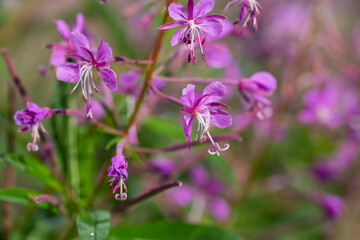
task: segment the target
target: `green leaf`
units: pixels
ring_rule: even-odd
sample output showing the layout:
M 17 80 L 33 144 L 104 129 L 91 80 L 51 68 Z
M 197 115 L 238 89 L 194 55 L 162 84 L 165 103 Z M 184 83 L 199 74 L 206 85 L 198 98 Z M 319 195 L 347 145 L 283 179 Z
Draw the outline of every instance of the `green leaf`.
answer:
M 58 208 L 51 204 L 47 202 L 42 202 L 38 203 L 38 204 L 34 202 L 34 198 L 40 195 L 41 195 L 41 193 L 31 190 L 20 188 L 6 188 L 4 189 L 0 189 L 0 200 L 3 201 L 33 207 L 39 207 L 43 209 L 50 210 L 56 213 L 60 212 L 59 211 Z
M 105 239 L 108 237 L 110 226 L 110 212 L 105 210 L 95 210 L 91 211 L 81 211 L 76 220 L 77 227 L 80 238 L 80 239 L 85 240 L 100 240 Z
M 29 174 L 29 175 L 33 176 L 39 180 L 46 185 L 56 190 L 61 192 L 64 191 L 64 187 L 62 185 L 54 176 L 45 165 L 34 158 L 16 155 L 14 154 L 3 154 L 1 155 L 0 156 L 0 162 L 7 163 L 12 165 L 19 170 Z
M 239 240 L 243 239 L 234 234 L 220 229 L 212 226 L 200 225 L 195 225 L 187 224 L 180 222 L 156 222 L 154 223 L 150 223 L 139 225 L 125 226 L 121 226 L 115 227 L 111 230 L 110 235 L 111 239 L 132 239 L 163 240 L 195 240 L 199 239 L 214 240 Z
M 184 137 L 183 133 L 182 126 L 175 122 L 170 120 L 158 117 L 147 117 L 144 122 L 143 125 L 145 128 L 158 134 L 162 136 L 171 138 L 172 139 L 176 139 L 184 141 Z
M 39 193 L 34 191 L 21 188 L 6 188 L 4 189 L 0 189 L 0 200 L 13 203 L 29 206 L 36 206 L 36 203 L 32 200 L 37 196 L 41 194 Z
M 232 169 L 228 162 L 223 159 L 223 158 L 216 155 L 209 155 L 207 156 L 206 157 L 206 162 L 220 173 L 223 178 L 233 187 L 237 186 L 236 185 L 236 181 L 232 171 Z

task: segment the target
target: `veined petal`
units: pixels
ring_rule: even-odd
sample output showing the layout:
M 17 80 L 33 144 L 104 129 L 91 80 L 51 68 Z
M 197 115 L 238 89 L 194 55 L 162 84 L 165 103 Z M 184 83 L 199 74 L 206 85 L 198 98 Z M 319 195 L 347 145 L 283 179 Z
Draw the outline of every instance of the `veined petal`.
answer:
M 222 22 L 221 24 L 218 20 L 210 19 L 211 20 L 207 20 L 197 25 L 200 26 L 202 30 L 211 35 L 215 36 L 221 34 L 222 30 Z
M 74 25 L 72 29 L 72 32 L 83 32 L 84 30 L 84 17 L 82 13 L 78 13 L 76 16 L 76 19 Z
M 188 144 L 189 142 L 190 144 L 191 140 L 192 124 L 194 117 L 193 115 L 187 116 L 189 115 L 184 115 L 183 118 L 183 127 L 184 135 Z
M 195 20 L 196 18 L 204 16 L 211 11 L 214 7 L 214 0 L 201 0 L 195 5 L 194 12 L 194 16 Z
M 191 107 L 194 105 L 195 97 L 195 86 L 191 84 L 188 84 L 182 91 L 182 98 L 181 96 L 180 100 L 184 105 Z
M 53 51 L 50 58 L 50 64 L 53 66 L 58 66 L 66 62 L 66 51 L 64 50 L 53 50 Z
M 198 24 L 208 20 L 222 20 L 226 19 L 226 17 L 222 15 L 210 15 L 206 16 L 200 17 L 194 20 L 195 24 Z
M 203 46 L 204 50 L 205 51 L 207 56 L 207 60 L 206 64 L 214 68 L 224 68 L 228 66 L 229 66 L 232 61 L 232 57 L 231 52 L 227 46 L 222 44 L 210 43 Z
M 194 0 L 188 0 L 187 8 L 188 16 L 188 20 L 192 20 L 194 17 Z
M 109 69 L 102 69 L 104 70 L 99 70 L 99 74 L 100 73 L 105 84 L 111 91 L 115 91 L 117 89 L 117 85 L 116 74 L 113 70 Z
M 64 63 L 57 68 L 56 72 L 56 76 L 58 80 L 66 82 L 75 82 L 79 80 L 79 65 L 75 63 Z
M 76 53 L 85 58 L 89 60 L 91 60 L 92 57 L 89 54 L 89 52 L 92 52 L 88 49 L 90 48 L 89 43 L 87 38 L 84 34 L 77 32 L 71 32 L 70 35 L 70 40 L 72 43 L 75 49 Z M 84 50 L 87 49 L 88 51 Z
M 230 114 L 226 111 L 222 109 L 218 108 L 214 108 L 210 110 L 210 120 L 211 124 L 216 126 L 220 128 L 226 128 L 232 125 L 232 118 Z
M 183 5 L 178 3 L 171 3 L 169 7 L 168 8 L 169 14 L 171 18 L 177 21 L 181 20 L 186 21 L 187 21 L 185 9 Z
M 183 28 L 181 29 L 174 34 L 171 40 L 171 46 L 174 46 L 179 43 L 182 39 L 183 35 L 187 28 Z
M 110 61 L 113 57 L 112 49 L 110 47 L 106 42 L 104 42 L 103 38 L 102 38 L 98 47 L 97 51 L 96 62 Z
M 58 31 L 64 40 L 64 41 L 68 41 L 70 32 L 68 24 L 64 21 L 60 19 L 61 20 L 56 20 L 55 23 Z
M 251 76 L 251 81 L 255 82 L 259 87 L 261 90 L 268 91 L 275 91 L 277 87 L 277 83 L 275 77 L 271 74 L 267 72 L 258 72 Z
M 214 102 L 218 102 L 225 96 L 226 92 L 226 86 L 221 83 L 218 81 L 214 82 L 212 82 L 212 83 L 205 87 L 202 93 L 203 97 L 205 95 L 209 95 L 201 100 L 201 104 L 200 102 L 199 105 L 203 105 L 208 104 Z
M 176 27 L 181 26 L 185 26 L 188 24 L 185 22 L 180 21 L 182 22 L 178 22 L 168 23 L 163 25 L 158 28 L 160 30 L 162 30 Z

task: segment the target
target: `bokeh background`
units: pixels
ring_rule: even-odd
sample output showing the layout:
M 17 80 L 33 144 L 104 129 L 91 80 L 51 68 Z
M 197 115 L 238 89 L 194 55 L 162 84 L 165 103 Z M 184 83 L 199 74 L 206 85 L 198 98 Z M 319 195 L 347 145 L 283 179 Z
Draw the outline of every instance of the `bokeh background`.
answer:
M 360 167 L 358 157 L 360 112 L 344 113 L 346 103 L 353 100 L 359 109 L 360 51 L 360 2 L 355 0 L 334 1 L 330 0 L 259 0 L 264 10 L 258 18 L 259 29 L 257 33 L 250 27 L 245 31 L 234 31 L 231 36 L 221 41 L 231 49 L 233 62 L 239 69 L 241 77 L 249 77 L 257 71 L 267 71 L 273 74 L 278 82 L 278 89 L 272 97 L 273 115 L 270 119 L 261 120 L 248 116 L 236 88 L 231 90 L 233 94 L 229 102 L 234 120 L 234 126 L 242 128 L 240 135 L 244 140 L 240 143 L 231 144 L 231 149 L 219 158 L 207 156 L 197 163 L 194 169 L 204 168 L 207 173 L 222 185 L 220 194 L 228 206 L 219 210 L 221 216 L 204 211 L 203 215 L 194 217 L 194 210 L 200 206 L 194 203 L 184 206 L 177 205 L 176 194 L 164 194 L 142 204 L 122 216 L 117 226 L 145 223 L 157 220 L 180 220 L 184 222 L 200 223 L 231 231 L 245 239 L 316 240 L 322 239 L 343 240 L 356 240 L 360 234 Z M 72 1 L 16 0 L 0 0 L 0 47 L 6 47 L 20 77 L 33 101 L 40 106 L 59 106 L 62 98 L 68 96 L 58 89 L 69 91 L 69 87 L 60 86 L 55 77 L 54 69 L 49 68 L 45 77 L 39 74 L 39 69 L 48 66 L 51 51 L 45 48 L 46 44 L 59 42 L 60 38 L 53 21 L 61 18 L 72 25 L 78 12 L 84 13 L 87 28 L 97 44 L 103 36 L 112 48 L 114 54 L 135 59 L 143 59 L 147 57 L 161 23 L 163 11 L 163 1 L 148 1 L 139 7 L 140 1 L 113 0 L 101 6 L 97 0 Z M 89 198 L 98 170 L 104 161 L 112 156 L 114 137 L 98 131 L 93 127 L 79 125 L 74 121 L 65 118 L 69 126 L 68 133 L 51 130 L 57 123 L 45 123 L 50 138 L 57 137 L 66 142 L 57 152 L 60 159 L 66 159 L 73 153 L 61 153 L 63 149 L 73 145 L 67 142 L 69 133 L 73 130 L 76 146 L 75 154 L 79 161 L 79 190 L 81 199 Z M 12 239 L 51 239 L 72 223 L 66 218 L 43 210 L 15 205 L 12 212 L 13 226 Z M 171 142 L 184 141 L 180 120 L 179 109 L 157 99 L 151 117 L 146 118 L 138 134 L 140 146 L 161 147 Z M 6 132 L 11 131 L 16 140 L 15 153 L 26 155 L 26 142 L 30 138 L 29 133 L 16 133 L 17 128 L 7 115 L 9 77 L 5 62 L 0 60 L 0 153 L 7 153 Z M 133 174 L 128 184 L 130 197 L 159 181 L 158 171 L 144 167 L 157 160 L 152 154 L 142 154 L 131 157 L 129 171 Z M 211 68 L 200 62 L 197 67 L 190 66 L 170 70 L 174 75 L 184 77 L 222 77 L 229 68 Z M 16 186 L 43 191 L 45 186 L 31 176 L 16 171 Z M 318 115 L 311 121 L 303 121 L 299 115 L 303 110 L 323 103 L 328 107 L 325 117 Z M 328 100 L 325 95 L 316 95 L 306 107 L 305 96 L 312 89 L 321 89 L 330 85 L 340 92 L 330 96 Z M 175 164 L 195 154 L 199 150 L 185 151 L 178 153 L 160 154 L 162 158 Z M 98 205 L 107 207 L 116 204 L 104 183 Z M 127 109 L 124 96 L 115 97 L 118 114 L 125 126 Z M 166 32 L 159 62 L 164 61 L 171 50 L 170 39 L 174 30 Z M 178 98 L 185 84 L 172 85 L 168 84 L 163 91 Z M 81 99 L 70 95 L 68 105 L 74 109 L 82 105 Z M 176 178 L 191 186 L 191 169 Z M 216 0 L 214 12 L 220 14 L 227 1 Z M 239 10 L 233 6 L 227 13 L 228 19 L 235 20 Z M 5 163 L 0 163 L 0 186 L 4 185 Z M 322 172 L 315 167 L 327 160 L 335 163 L 329 167 L 323 167 Z M 330 116 L 338 116 L 342 119 L 339 124 L 331 125 Z M 21 99 L 17 95 L 16 102 L 17 109 L 24 108 Z M 150 24 L 145 24 L 144 16 L 152 11 Z M 115 65 L 116 72 L 128 71 L 125 67 Z M 63 163 L 62 167 L 69 173 L 72 166 Z M 337 199 L 322 198 L 330 194 Z M 350 95 L 355 95 L 351 100 L 345 97 Z M 329 178 L 322 175 L 331 174 Z

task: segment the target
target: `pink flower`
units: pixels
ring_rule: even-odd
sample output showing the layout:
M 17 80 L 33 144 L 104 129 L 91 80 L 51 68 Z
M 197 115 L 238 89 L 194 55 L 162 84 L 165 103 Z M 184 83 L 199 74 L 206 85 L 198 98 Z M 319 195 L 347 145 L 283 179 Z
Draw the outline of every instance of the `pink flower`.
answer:
M 182 4 L 176 3 L 171 3 L 168 9 L 170 17 L 179 22 L 168 23 L 159 27 L 160 30 L 181 26 L 186 26 L 173 35 L 171 42 L 171 45 L 174 46 L 181 41 L 188 45 L 190 45 L 190 49 L 188 57 L 188 63 L 193 62 L 194 65 L 196 65 L 195 47 L 196 43 L 199 44 L 203 59 L 206 63 L 206 55 L 202 46 L 204 45 L 206 40 L 205 33 L 215 36 L 219 35 L 222 31 L 222 24 L 219 20 L 225 19 L 225 17 L 221 15 L 210 15 L 206 16 L 214 7 L 214 0 L 201 0 L 194 6 L 194 0 L 189 0 L 187 6 L 187 14 Z
M 125 180 L 128 178 L 128 174 L 127 170 L 128 164 L 123 155 L 117 154 L 112 159 L 112 164 L 107 170 L 107 176 L 112 178 L 109 182 L 111 187 L 113 188 L 113 192 L 114 194 L 119 187 L 120 191 L 120 194 L 115 194 L 115 199 L 123 201 L 127 199 L 127 195 L 126 193 L 127 189 L 125 184 Z
M 232 5 L 236 3 L 241 3 L 240 8 L 239 17 L 235 24 L 238 23 L 242 23 L 242 27 L 247 27 L 248 22 L 252 20 L 255 31 L 257 31 L 258 26 L 256 17 L 261 13 L 262 9 L 260 4 L 255 0 L 234 0 L 230 2 L 229 2 L 225 8 L 226 9 L 230 7 Z
M 70 29 L 67 23 L 63 20 L 60 19 L 55 21 L 55 23 L 57 27 L 57 29 L 61 36 L 64 42 L 60 43 L 49 44 L 45 47 L 52 49 L 53 50 L 52 54 L 50 58 L 50 64 L 54 66 L 58 66 L 66 62 L 66 58 L 67 54 L 71 53 L 75 50 L 70 40 Z M 78 13 L 73 27 L 71 32 L 78 32 L 83 33 L 84 31 L 84 18 L 83 14 L 79 13 Z
M 49 108 L 41 108 L 37 105 L 35 103 L 27 102 L 27 109 L 18 110 L 15 114 L 14 116 L 15 124 L 25 126 L 25 127 L 17 131 L 21 132 L 26 131 L 30 129 L 32 130 L 32 135 L 33 141 L 32 143 L 28 143 L 27 148 L 28 151 L 38 151 L 39 148 L 37 144 L 37 140 L 40 140 L 40 135 L 39 130 L 43 132 L 46 132 L 45 128 L 41 122 L 44 118 L 48 118 L 52 116 L 51 109 Z
M 113 60 L 113 55 L 110 47 L 102 38 L 97 50 L 96 58 L 91 51 L 87 37 L 81 33 L 75 32 L 70 33 L 70 39 L 75 49 L 75 53 L 70 56 L 75 59 L 80 63 L 64 63 L 57 68 L 56 75 L 58 80 L 66 82 L 77 82 L 71 93 L 77 88 L 80 83 L 84 100 L 88 102 L 87 117 L 92 118 L 91 105 L 91 97 L 93 94 L 93 88 L 97 93 L 98 91 L 95 85 L 92 70 L 95 69 L 100 75 L 105 84 L 110 90 L 115 91 L 117 87 L 116 73 L 110 68 L 109 62 Z
M 260 119 L 270 117 L 272 111 L 266 107 L 272 103 L 266 97 L 271 96 L 277 87 L 277 83 L 275 78 L 271 74 L 267 72 L 259 72 L 252 75 L 249 79 L 244 78 L 239 82 L 238 89 L 244 100 L 250 107 L 250 109 L 255 111 Z
M 213 82 L 204 89 L 201 95 L 195 96 L 195 86 L 189 83 L 186 88 L 183 89 L 182 93 L 183 95 L 180 100 L 184 106 L 182 110 L 183 115 L 183 127 L 185 138 L 189 144 L 191 140 L 192 123 L 195 117 L 198 119 L 198 125 L 196 139 L 200 142 L 204 142 L 208 136 L 215 150 L 209 149 L 209 154 L 213 155 L 215 154 L 220 155 L 219 151 L 224 151 L 229 148 L 229 144 L 225 144 L 224 148 L 221 148 L 218 143 L 214 142 L 210 134 L 210 124 L 214 125 L 220 128 L 226 128 L 232 125 L 232 117 L 225 111 L 219 107 L 230 108 L 226 105 L 219 102 L 225 95 L 226 91 L 226 87 L 219 82 Z

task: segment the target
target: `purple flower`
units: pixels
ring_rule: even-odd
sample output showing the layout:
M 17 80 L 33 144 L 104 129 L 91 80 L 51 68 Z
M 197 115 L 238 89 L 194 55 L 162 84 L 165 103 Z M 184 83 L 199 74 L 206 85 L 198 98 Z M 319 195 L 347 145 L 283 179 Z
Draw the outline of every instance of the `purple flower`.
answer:
M 247 79 L 241 79 L 238 86 L 238 89 L 244 100 L 250 107 L 251 110 L 255 110 L 259 119 L 263 119 L 271 116 L 272 112 L 270 109 L 265 107 L 272 103 L 265 97 L 271 96 L 277 87 L 277 83 L 275 78 L 271 74 L 267 72 L 258 72 L 253 75 Z
M 222 184 L 218 180 L 210 178 L 210 177 L 206 169 L 203 166 L 199 165 L 191 169 L 189 172 L 190 185 L 184 185 L 180 188 L 173 189 L 169 192 L 169 196 L 174 204 L 181 207 L 185 207 L 190 204 L 194 206 L 190 209 L 197 209 L 190 213 L 190 218 L 194 219 L 195 218 L 199 220 L 205 209 L 208 209 L 217 221 L 223 221 L 227 220 L 230 214 L 230 207 L 225 199 L 221 197 L 223 190 Z M 198 215 L 200 216 L 194 216 L 194 214 Z
M 189 144 L 191 140 L 192 122 L 196 116 L 198 123 L 196 138 L 200 143 L 206 140 L 207 136 L 209 138 L 215 150 L 210 149 L 208 150 L 209 154 L 215 154 L 220 155 L 220 151 L 224 151 L 229 148 L 229 144 L 225 144 L 224 148 L 221 148 L 218 143 L 214 142 L 214 141 L 210 134 L 210 124 L 214 125 L 220 128 L 226 128 L 232 125 L 232 117 L 225 111 L 219 107 L 230 108 L 226 105 L 219 102 L 225 95 L 226 91 L 226 86 L 217 81 L 210 84 L 203 90 L 202 94 L 195 96 L 195 85 L 189 84 L 182 91 L 182 96 L 180 100 L 184 106 L 181 112 L 184 113 L 183 120 L 183 127 L 185 138 Z
M 233 0 L 226 5 L 225 9 L 227 9 L 232 5 L 236 3 L 241 3 L 240 8 L 239 17 L 235 24 L 238 23 L 242 23 L 242 27 L 247 27 L 248 22 L 252 20 L 255 31 L 257 31 L 258 26 L 256 17 L 261 13 L 262 9 L 260 4 L 255 0 Z
M 187 12 L 185 12 L 185 8 L 181 4 L 177 3 L 171 3 L 168 9 L 171 18 L 178 22 L 169 23 L 158 27 L 162 30 L 180 26 L 186 27 L 181 29 L 173 35 L 171 42 L 171 46 L 175 46 L 177 44 L 181 41 L 190 46 L 188 57 L 188 63 L 192 62 L 196 66 L 195 45 L 199 44 L 203 59 L 206 63 L 206 54 L 205 54 L 202 46 L 206 40 L 205 33 L 215 36 L 219 35 L 222 31 L 222 24 L 219 20 L 225 19 L 225 17 L 221 15 L 210 15 L 206 16 L 214 7 L 214 0 L 201 0 L 194 6 L 194 0 L 189 0 L 187 6 Z
M 115 194 L 115 199 L 123 201 L 127 199 L 127 193 L 126 195 L 127 189 L 125 184 L 125 180 L 128 178 L 128 174 L 127 170 L 128 164 L 123 155 L 117 154 L 112 159 L 112 165 L 108 168 L 107 169 L 107 176 L 111 178 L 112 178 L 109 182 L 114 194 L 119 187 L 120 191 L 120 194 Z
M 33 141 L 32 143 L 28 143 L 27 148 L 28 151 L 38 151 L 39 148 L 37 144 L 37 140 L 40 140 L 40 137 L 39 130 L 44 132 L 45 133 L 46 132 L 42 123 L 41 122 L 45 117 L 49 118 L 52 114 L 50 108 L 41 108 L 37 105 L 35 103 L 27 102 L 27 109 L 18 110 L 15 114 L 14 116 L 15 124 L 25 126 L 25 127 L 17 131 L 21 132 L 26 131 L 30 129 L 32 130 L 32 135 Z
M 109 1 L 110 0 L 100 0 L 100 4 L 103 4 Z
M 321 180 L 328 180 L 332 179 L 336 177 L 347 169 L 351 163 L 355 160 L 359 152 L 358 145 L 357 141 L 347 141 L 342 144 L 337 152 L 328 160 L 322 161 L 316 163 L 313 168 L 313 172 L 316 177 Z
M 113 60 L 113 56 L 112 51 L 108 44 L 102 39 L 101 40 L 97 50 L 96 58 L 91 51 L 87 37 L 81 33 L 77 32 L 72 32 L 70 35 L 70 39 L 75 49 L 75 53 L 70 56 L 75 59 L 80 63 L 64 63 L 57 68 L 56 75 L 58 80 L 66 82 L 77 82 L 71 93 L 76 89 L 79 84 L 81 85 L 83 98 L 88 104 L 87 117 L 92 118 L 91 105 L 91 97 L 93 94 L 93 89 L 98 93 L 98 89 L 95 87 L 92 69 L 95 69 L 101 76 L 105 84 L 110 90 L 115 91 L 117 87 L 116 75 L 114 71 L 110 69 L 109 62 Z
M 164 178 L 168 176 L 175 170 L 176 166 L 176 164 L 172 161 L 166 158 L 162 157 L 158 157 L 153 160 L 152 161 L 150 165 L 149 163 L 149 169 L 158 173 L 161 177 L 165 177 Z
M 304 109 L 299 113 L 298 118 L 300 122 L 308 124 L 311 123 L 317 123 L 329 128 L 336 128 L 344 124 L 348 124 L 352 122 L 354 118 L 358 116 L 359 108 L 359 99 L 357 94 L 352 87 L 347 85 L 343 79 L 333 79 L 336 81 L 330 81 L 323 84 L 326 84 L 317 88 L 309 90 L 303 97 L 303 101 L 305 105 Z
M 50 58 L 50 64 L 54 66 L 58 66 L 66 62 L 66 56 L 74 51 L 74 47 L 70 40 L 70 29 L 67 23 L 60 19 L 55 21 L 56 26 L 58 31 L 63 39 L 63 43 L 48 44 L 46 47 L 51 49 L 53 50 L 52 54 Z M 84 32 L 84 16 L 80 13 L 78 13 L 73 27 L 71 32 L 80 32 L 80 33 Z
M 330 219 L 333 220 L 337 219 L 342 213 L 344 207 L 344 203 L 342 199 L 339 196 L 330 194 L 323 194 L 316 199 L 317 203 L 323 208 L 325 216 Z

